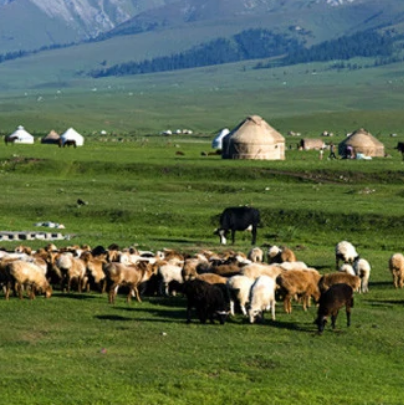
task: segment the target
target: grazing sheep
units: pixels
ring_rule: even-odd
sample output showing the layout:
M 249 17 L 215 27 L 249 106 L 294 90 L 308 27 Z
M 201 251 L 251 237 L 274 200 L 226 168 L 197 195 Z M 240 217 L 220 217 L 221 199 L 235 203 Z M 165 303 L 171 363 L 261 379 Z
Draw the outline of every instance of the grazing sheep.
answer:
M 247 257 L 251 262 L 263 262 L 263 258 L 264 254 L 261 248 L 257 247 L 255 247 L 251 249 L 248 254 Z
M 216 317 L 219 320 L 220 324 L 224 324 L 228 315 L 228 303 L 222 288 L 216 285 L 212 285 L 202 280 L 195 279 L 185 282 L 183 290 L 187 298 L 187 323 L 191 322 L 192 307 L 196 309 L 197 316 L 202 324 L 206 323 L 208 318 L 213 325 Z
M 389 269 L 392 274 L 393 278 L 394 287 L 397 288 L 403 288 L 404 282 L 404 256 L 400 253 L 395 253 L 390 257 L 389 262 Z
M 297 270 L 292 270 L 281 273 L 276 279 L 276 282 L 279 288 L 278 293 L 283 299 L 285 312 L 290 314 L 292 311 L 292 307 L 291 302 L 292 298 L 301 298 L 303 308 L 305 312 L 310 305 L 311 296 L 317 302 L 320 296 L 320 291 L 318 287 L 318 283 L 321 276 L 317 271 Z
M 184 281 L 182 275 L 182 267 L 173 264 L 169 264 L 165 261 L 162 262 L 157 262 L 158 270 L 158 274 L 161 279 L 159 290 L 160 294 L 167 296 L 169 295 L 169 284 L 174 281 L 182 285 Z
M 249 301 L 250 295 L 250 290 L 254 280 L 249 277 L 242 275 L 237 275 L 230 277 L 227 281 L 227 287 L 229 292 L 230 302 L 230 313 L 233 317 L 235 314 L 235 303 L 237 301 L 244 316 L 247 316 L 246 306 Z
M 78 292 L 82 293 L 82 289 L 86 287 L 87 282 L 86 269 L 86 265 L 84 261 L 78 258 L 74 257 L 71 252 L 68 252 L 57 255 L 55 259 L 55 265 L 60 271 L 62 277 L 61 286 L 61 290 L 64 291 L 66 287 L 66 291 L 70 294 L 72 281 L 77 281 Z
M 199 274 L 197 277 L 197 279 L 205 281 L 209 283 L 210 284 L 226 284 L 228 279 L 217 274 L 211 273 L 202 273 L 204 274 Z
M 338 271 L 346 273 L 352 275 L 356 275 L 355 271 L 352 265 L 347 263 L 343 263 L 339 268 Z
M 337 244 L 335 249 L 336 261 L 336 269 L 340 268 L 339 267 L 339 261 L 342 260 L 342 262 L 352 264 L 358 256 L 358 254 L 354 246 L 349 242 L 345 241 L 342 241 Z
M 101 292 L 105 292 L 105 274 L 103 270 L 103 267 L 107 262 L 106 258 L 100 256 L 94 258 L 90 252 L 85 252 L 81 255 L 81 259 L 85 262 L 86 266 L 86 272 L 88 281 L 87 286 L 87 292 L 89 292 L 92 287 Z
M 280 266 L 282 270 L 288 271 L 293 270 L 307 270 L 308 268 L 308 267 L 305 262 L 300 261 L 297 261 L 293 262 L 283 262 L 279 264 L 276 264 Z
M 23 298 L 22 291 L 23 286 L 30 287 L 30 299 L 35 299 L 35 294 L 37 289 L 44 293 L 46 298 L 50 297 L 52 293 L 52 289 L 44 274 L 43 269 L 33 263 L 20 260 L 8 262 L 5 268 L 5 272 L 7 280 L 5 297 L 8 301 L 11 288 L 14 288 L 21 300 Z
M 327 321 L 327 317 L 331 315 L 332 324 L 332 328 L 335 329 L 337 316 L 338 316 L 339 309 L 345 305 L 347 318 L 347 325 L 349 328 L 351 321 L 351 309 L 354 305 L 353 290 L 349 285 L 342 283 L 332 285 L 326 292 L 322 293 L 319 302 L 318 314 L 315 323 L 317 324 L 319 333 L 321 334 L 325 327 Z
M 241 271 L 241 275 L 244 275 L 250 278 L 255 280 L 257 278 L 262 275 L 266 275 L 275 279 L 278 275 L 282 273 L 282 269 L 278 266 L 273 265 L 269 265 L 261 263 L 253 263 L 242 268 Z
M 363 294 L 369 291 L 368 286 L 371 269 L 371 267 L 368 261 L 362 258 L 358 258 L 354 261 L 353 266 L 353 268 L 356 274 L 361 280 L 361 286 L 360 290 Z
M 336 284 L 343 283 L 349 285 L 354 291 L 359 292 L 361 285 L 361 279 L 357 276 L 352 275 L 347 273 L 339 272 L 334 272 L 336 273 L 331 273 L 323 275 L 320 280 L 318 284 L 321 292 L 324 292 L 333 285 Z
M 263 321 L 265 311 L 271 310 L 271 316 L 272 320 L 275 320 L 275 295 L 276 283 L 274 279 L 268 276 L 262 275 L 256 279 L 254 283 L 251 287 L 250 294 L 250 302 L 249 315 L 250 323 L 253 323 L 257 321 Z
M 149 263 L 141 262 L 137 265 L 127 265 L 117 262 L 113 262 L 109 263 L 106 263 L 103 267 L 107 282 L 108 296 L 109 303 L 114 304 L 117 293 L 120 286 L 127 286 L 129 290 L 127 297 L 127 301 L 129 304 L 131 300 L 131 296 L 136 296 L 137 301 L 141 303 L 141 300 L 138 289 L 139 285 L 150 278 L 155 270 L 155 266 Z
M 279 247 L 275 245 L 271 246 L 269 246 L 267 254 L 269 264 L 277 263 L 290 262 L 296 262 L 297 260 L 295 255 L 293 251 L 290 249 L 286 247 Z

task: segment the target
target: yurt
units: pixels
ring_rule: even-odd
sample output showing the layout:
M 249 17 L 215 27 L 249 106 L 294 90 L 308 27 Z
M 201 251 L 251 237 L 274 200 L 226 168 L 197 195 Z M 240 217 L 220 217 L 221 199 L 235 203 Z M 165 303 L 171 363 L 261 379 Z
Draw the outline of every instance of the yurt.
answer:
M 51 130 L 48 135 L 47 135 L 41 139 L 41 143 L 44 144 L 58 144 L 60 140 L 60 135 L 56 132 L 57 131 Z
M 212 148 L 215 149 L 222 149 L 223 145 L 222 144 L 223 138 L 230 133 L 230 130 L 227 128 L 225 128 L 221 130 L 213 140 L 212 143 Z
M 75 130 L 72 128 L 70 128 L 64 132 L 60 137 L 62 139 L 62 143 L 65 144 L 67 140 L 68 141 L 75 141 L 77 147 L 78 146 L 83 146 L 84 142 L 84 137 Z
M 363 128 L 359 129 L 354 132 L 338 145 L 338 151 L 341 156 L 345 156 L 348 145 L 352 146 L 355 155 L 360 154 L 371 157 L 384 157 L 385 153 L 384 145 Z
M 317 139 L 305 138 L 300 140 L 300 148 L 304 150 L 320 150 L 325 149 L 326 146 L 324 141 L 320 139 Z
M 35 143 L 34 142 L 34 137 L 25 130 L 23 126 L 20 125 L 13 133 L 5 137 L 5 142 L 8 143 L 31 144 Z
M 244 159 L 267 160 L 285 160 L 285 141 L 284 137 L 267 123 L 264 119 L 257 115 L 253 115 L 248 117 L 227 135 L 223 139 L 223 143 L 222 158 L 227 159 Z

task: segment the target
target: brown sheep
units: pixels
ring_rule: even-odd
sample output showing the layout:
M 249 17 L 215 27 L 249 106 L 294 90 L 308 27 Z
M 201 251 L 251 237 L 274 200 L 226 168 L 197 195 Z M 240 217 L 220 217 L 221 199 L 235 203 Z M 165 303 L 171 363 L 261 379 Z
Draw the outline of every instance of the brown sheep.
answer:
M 267 255 L 268 257 L 268 263 L 270 264 L 274 263 L 293 262 L 297 261 L 296 257 L 293 251 L 290 249 L 286 247 L 280 247 L 273 245 L 274 246 L 269 246 Z
M 282 273 L 282 269 L 279 266 L 269 265 L 261 263 L 253 263 L 246 266 L 241 269 L 240 274 L 248 277 L 252 279 L 255 279 L 262 275 L 266 275 L 275 279 L 278 275 Z
M 318 326 L 318 330 L 320 334 L 323 332 L 325 325 L 327 321 L 327 317 L 331 315 L 332 324 L 332 328 L 335 329 L 336 320 L 338 315 L 339 309 L 345 305 L 347 318 L 347 325 L 349 328 L 351 321 L 351 309 L 354 305 L 353 290 L 349 285 L 341 283 L 332 285 L 328 290 L 321 294 L 319 302 L 318 315 L 315 322 Z
M 228 279 L 219 275 L 212 273 L 205 273 L 197 276 L 197 279 L 202 280 L 209 283 L 210 284 L 226 284 Z
M 394 286 L 396 288 L 403 288 L 404 282 L 404 256 L 400 253 L 394 253 L 390 258 L 388 263 L 390 272 L 392 273 Z
M 45 293 L 45 297 L 48 298 L 52 295 L 52 289 L 45 276 L 43 269 L 33 263 L 28 262 L 21 260 L 17 260 L 8 263 L 5 268 L 7 280 L 5 297 L 8 301 L 11 288 L 14 288 L 18 294 L 20 299 L 23 299 L 22 290 L 23 286 L 30 288 L 30 300 L 35 298 L 36 289 Z
M 103 270 L 105 274 L 107 282 L 108 296 L 109 303 L 114 304 L 117 293 L 120 286 L 127 286 L 129 290 L 127 297 L 127 302 L 131 302 L 131 296 L 135 295 L 139 303 L 141 300 L 138 290 L 139 285 L 143 282 L 148 280 L 156 272 L 156 266 L 145 262 L 141 262 L 136 265 L 126 265 L 116 262 L 112 262 L 104 265 Z
M 319 288 L 322 293 L 335 284 L 343 283 L 349 285 L 354 291 L 358 292 L 361 286 L 361 281 L 360 277 L 352 275 L 347 273 L 341 272 L 335 272 L 333 273 L 326 274 L 322 276 L 319 282 Z
M 276 279 L 277 284 L 279 289 L 279 293 L 283 298 L 285 312 L 290 314 L 292 311 L 291 301 L 293 297 L 302 299 L 303 310 L 304 308 L 305 312 L 310 304 L 310 299 L 312 296 L 316 302 L 320 297 L 320 291 L 318 287 L 318 283 L 321 276 L 317 272 L 313 271 L 289 270 L 291 271 L 282 272 Z
M 105 274 L 103 270 L 103 266 L 107 263 L 107 259 L 103 256 L 95 257 L 89 252 L 85 252 L 81 255 L 81 259 L 85 262 L 86 266 L 86 271 L 88 280 L 87 287 L 87 292 L 89 292 L 91 287 L 92 286 L 100 292 L 104 293 L 105 289 L 105 284 L 104 282 L 105 278 Z

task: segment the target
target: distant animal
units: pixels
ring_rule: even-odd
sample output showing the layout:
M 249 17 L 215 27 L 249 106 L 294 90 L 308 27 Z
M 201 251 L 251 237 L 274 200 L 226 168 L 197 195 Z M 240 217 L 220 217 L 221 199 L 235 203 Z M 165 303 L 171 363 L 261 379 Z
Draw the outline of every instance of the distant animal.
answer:
M 394 148 L 397 149 L 402 155 L 403 161 L 404 159 L 404 142 L 398 142 L 397 146 Z
M 78 206 L 82 206 L 87 205 L 87 202 L 86 202 L 79 198 L 78 200 L 77 198 L 77 204 Z
M 5 136 L 4 141 L 5 139 L 5 143 L 7 146 L 9 142 L 10 143 L 14 144 L 18 138 L 17 136 Z
M 186 154 L 184 152 L 180 151 L 176 151 L 176 155 L 180 156 L 184 156 Z
M 74 140 L 63 140 L 61 137 L 58 142 L 59 147 L 64 147 L 69 146 L 67 147 L 74 146 L 75 149 L 77 146 L 76 141 Z
M 393 277 L 393 281 L 395 289 L 396 288 L 403 288 L 404 284 L 404 255 L 400 253 L 394 253 L 389 259 L 389 269 Z
M 347 318 L 347 325 L 349 328 L 351 321 L 351 309 L 354 305 L 353 290 L 348 284 L 340 283 L 332 286 L 320 296 L 317 320 L 316 318 L 315 322 L 317 324 L 319 333 L 322 333 L 325 327 L 327 321 L 327 317 L 331 315 L 332 324 L 332 328 L 335 329 L 337 316 L 338 316 L 339 309 L 345 305 Z
M 260 213 L 258 209 L 250 207 L 243 206 L 241 207 L 230 207 L 225 209 L 220 216 L 220 227 L 215 230 L 215 234 L 219 235 L 221 244 L 227 244 L 226 237 L 230 230 L 231 234 L 232 244 L 235 244 L 235 231 L 251 231 L 252 237 L 252 245 L 256 244 L 257 228 L 260 223 Z

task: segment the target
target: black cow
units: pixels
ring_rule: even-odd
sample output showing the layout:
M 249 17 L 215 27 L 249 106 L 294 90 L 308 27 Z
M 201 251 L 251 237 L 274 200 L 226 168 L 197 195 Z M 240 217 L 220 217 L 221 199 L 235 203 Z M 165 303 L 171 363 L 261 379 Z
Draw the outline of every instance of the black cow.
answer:
M 192 308 L 195 308 L 198 317 L 201 323 L 205 323 L 208 318 L 213 325 L 215 318 L 219 320 L 220 324 L 224 324 L 229 314 L 229 300 L 227 295 L 224 290 L 218 285 L 213 285 L 199 279 L 195 279 L 184 282 L 182 289 L 187 298 L 187 323 L 191 323 L 191 318 Z
M 402 155 L 403 161 L 404 159 L 404 142 L 398 142 L 397 146 L 394 148 L 397 149 Z
M 224 210 L 220 217 L 220 228 L 215 230 L 215 234 L 219 235 L 221 244 L 226 244 L 226 237 L 229 231 L 231 231 L 232 244 L 235 244 L 235 232 L 249 230 L 252 234 L 252 245 L 256 243 L 257 228 L 260 222 L 260 212 L 254 208 L 244 206 L 242 207 L 231 207 Z

